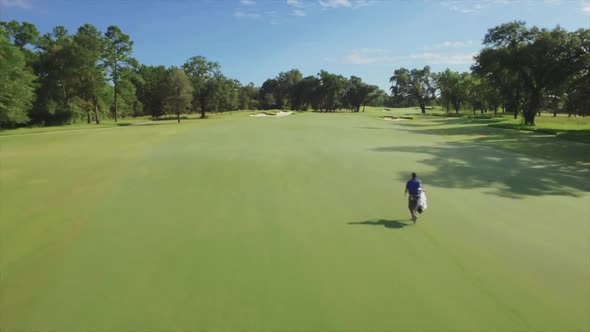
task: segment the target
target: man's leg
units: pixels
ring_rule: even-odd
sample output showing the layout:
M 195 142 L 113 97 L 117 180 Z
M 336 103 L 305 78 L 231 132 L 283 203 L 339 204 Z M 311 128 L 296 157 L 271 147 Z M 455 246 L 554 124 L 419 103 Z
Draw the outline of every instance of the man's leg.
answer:
M 409 199 L 409 205 L 408 203 L 409 210 L 411 214 L 412 219 L 415 223 L 416 217 L 415 213 L 416 205 L 416 200 L 411 197 L 413 196 L 410 196 Z

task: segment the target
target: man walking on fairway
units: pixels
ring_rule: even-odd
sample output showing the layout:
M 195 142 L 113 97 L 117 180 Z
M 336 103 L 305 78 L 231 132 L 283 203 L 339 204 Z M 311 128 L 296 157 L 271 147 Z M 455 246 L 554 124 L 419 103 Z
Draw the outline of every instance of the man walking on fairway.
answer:
M 421 181 L 417 177 L 416 173 L 414 172 L 411 174 L 412 178 L 407 182 L 405 191 L 404 196 L 409 193 L 408 207 L 412 216 L 412 221 L 415 223 L 417 219 L 416 212 L 418 200 L 422 189 L 421 186 Z

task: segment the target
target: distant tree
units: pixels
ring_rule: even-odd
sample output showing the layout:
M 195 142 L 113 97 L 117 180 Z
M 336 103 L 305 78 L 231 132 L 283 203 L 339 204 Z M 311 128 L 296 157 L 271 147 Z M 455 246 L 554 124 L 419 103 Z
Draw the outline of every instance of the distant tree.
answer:
M 17 21 L 13 20 L 9 22 L 0 21 L 0 27 L 4 28 L 7 35 L 14 45 L 18 47 L 22 51 L 26 45 L 36 45 L 40 36 L 39 32 L 35 25 L 27 22 L 23 22 L 19 24 Z
M 115 122 L 117 122 L 119 110 L 118 97 L 120 91 L 119 86 L 121 78 L 121 69 L 127 67 L 135 65 L 135 61 L 131 56 L 133 43 L 130 39 L 129 35 L 123 33 L 119 27 L 115 26 L 109 26 L 105 34 L 105 44 L 104 65 L 108 68 L 110 77 L 114 87 L 114 116 Z
M 396 69 L 393 76 L 390 79 L 391 87 L 391 91 L 394 96 L 406 99 L 412 98 L 418 101 L 422 113 L 426 113 L 426 106 L 428 102 L 435 99 L 436 95 L 435 96 L 436 89 L 434 77 L 429 66 L 426 66 L 422 69 L 412 69 L 411 71 L 405 68 Z
M 447 110 L 447 113 L 452 105 L 456 113 L 458 113 L 462 103 L 465 99 L 467 94 L 465 90 L 465 81 L 467 73 L 463 74 L 446 69 L 445 71 L 437 75 L 436 78 L 437 85 L 440 90 L 440 98 L 443 105 Z
M 370 94 L 369 99 L 367 105 L 370 106 L 377 107 L 381 107 L 385 106 L 386 102 L 389 97 L 386 91 L 383 90 L 376 86 L 373 86 L 374 92 Z
M 374 92 L 374 88 L 367 84 L 363 82 L 361 78 L 355 76 L 351 76 L 349 80 L 349 85 L 348 89 L 346 93 L 346 97 L 352 108 L 353 112 L 360 112 L 360 107 L 365 105 L 369 100 L 370 95 Z
M 319 109 L 320 100 L 320 96 L 319 94 L 321 83 L 320 79 L 315 76 L 308 76 L 297 82 L 293 90 L 292 109 L 300 111 L 304 111 L 311 107 L 315 110 Z
M 523 117 L 525 125 L 535 125 L 535 119 L 545 95 L 552 87 L 559 85 L 580 70 L 584 57 L 589 52 L 580 46 L 579 39 L 575 33 L 570 33 L 559 27 L 551 30 L 534 27 L 527 29 L 525 23 L 520 21 L 516 21 L 491 28 L 483 39 L 486 46 L 476 58 L 475 70 L 484 76 L 492 76 L 499 71 L 504 71 L 515 82 L 519 83 L 523 95 L 522 100 Z
M 193 112 L 201 111 L 201 118 L 206 118 L 206 112 L 212 111 L 209 107 L 216 104 L 213 99 L 217 98 L 210 94 L 211 90 L 217 84 L 211 81 L 216 75 L 220 73 L 220 65 L 216 62 L 210 61 L 202 56 L 194 56 L 189 59 L 182 67 L 185 72 L 191 81 L 193 89 Z
M 5 127 L 12 126 L 25 123 L 29 121 L 28 112 L 31 108 L 34 95 L 34 89 L 33 85 L 34 77 L 32 73 L 27 69 L 24 55 L 17 46 L 10 45 L 6 35 L 6 31 L 0 26 L 0 126 Z
M 238 108 L 242 110 L 252 110 L 258 108 L 258 89 L 252 82 L 247 85 L 239 86 L 238 97 Z
M 183 70 L 176 68 L 172 68 L 168 78 L 168 86 L 167 90 L 168 94 L 164 101 L 165 107 L 170 112 L 176 114 L 178 123 L 180 123 L 180 114 L 184 113 L 190 108 L 190 104 L 193 98 L 193 88 L 189 79 Z
M 88 108 L 86 108 L 87 118 L 87 122 L 91 124 L 91 112 L 94 112 L 94 119 L 97 125 L 100 123 L 100 104 L 99 100 L 101 91 L 106 83 L 102 69 L 98 65 L 104 52 L 104 40 L 101 35 L 101 32 L 96 29 L 93 25 L 87 24 L 79 28 L 74 38 L 74 42 L 76 46 L 76 55 L 78 83 L 77 90 L 77 94 L 82 100 L 86 101 Z
M 277 106 L 282 109 L 293 108 L 294 94 L 294 90 L 297 83 L 302 80 L 303 77 L 300 71 L 296 69 L 291 70 L 286 72 L 282 72 L 275 78 L 278 84 L 277 89 L 275 92 L 275 98 L 277 102 Z
M 276 100 L 278 96 L 280 99 L 279 86 L 279 81 L 275 78 L 265 80 L 259 90 L 260 105 L 262 109 L 268 110 L 271 109 L 279 108 L 282 106 L 280 101 Z
M 137 97 L 143 105 L 145 114 L 150 115 L 155 118 L 162 116 L 164 113 L 164 100 L 167 96 L 169 70 L 162 66 L 149 66 L 143 65 L 136 70 L 141 79 L 140 81 L 134 81 Z
M 363 113 L 365 109 L 366 104 L 367 105 L 372 106 L 384 106 L 385 99 L 387 98 L 387 93 L 375 85 L 368 85 L 369 89 L 369 93 L 367 98 L 364 100 L 363 107 Z
M 37 97 L 31 115 L 32 120 L 36 123 L 47 124 L 61 124 L 70 123 L 80 118 L 81 112 L 80 107 L 73 107 L 72 101 L 78 96 L 80 84 L 80 66 L 79 49 L 72 37 L 64 27 L 58 26 L 40 38 L 38 47 L 40 52 L 36 70 L 38 74 L 39 86 L 37 90 Z
M 316 93 L 318 93 L 320 101 L 319 108 L 320 111 L 329 112 L 333 112 L 342 106 L 346 94 L 348 82 L 346 78 L 341 75 L 332 74 L 322 69 L 318 75 L 318 77 L 321 83 Z

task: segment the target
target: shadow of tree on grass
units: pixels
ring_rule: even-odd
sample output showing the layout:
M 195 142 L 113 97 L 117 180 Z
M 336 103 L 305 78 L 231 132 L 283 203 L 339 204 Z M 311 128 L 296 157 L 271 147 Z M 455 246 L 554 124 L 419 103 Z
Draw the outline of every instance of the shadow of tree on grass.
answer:
M 426 128 L 407 123 L 400 123 L 396 125 L 396 130 L 405 130 L 413 133 L 429 135 L 436 135 L 450 137 L 460 137 L 464 144 L 475 144 L 519 153 L 532 157 L 545 159 L 551 162 L 560 161 L 568 164 L 586 167 L 590 167 L 590 144 L 579 143 L 558 138 L 554 135 L 545 133 L 488 127 L 486 123 L 477 123 L 478 119 L 438 119 L 432 120 L 441 123 L 440 128 Z
M 580 196 L 585 192 L 590 192 L 590 171 L 584 168 L 568 165 L 558 161 L 532 159 L 524 155 L 509 152 L 482 145 L 457 143 L 448 143 L 438 146 L 404 147 L 400 146 L 380 147 L 371 150 L 377 152 L 406 153 L 420 153 L 426 156 L 418 162 L 436 169 L 435 171 L 421 174 L 426 183 L 439 187 L 450 188 L 489 188 L 491 193 L 516 198 L 527 196 L 555 195 Z M 399 173 L 400 180 L 405 181 L 407 176 L 406 172 Z

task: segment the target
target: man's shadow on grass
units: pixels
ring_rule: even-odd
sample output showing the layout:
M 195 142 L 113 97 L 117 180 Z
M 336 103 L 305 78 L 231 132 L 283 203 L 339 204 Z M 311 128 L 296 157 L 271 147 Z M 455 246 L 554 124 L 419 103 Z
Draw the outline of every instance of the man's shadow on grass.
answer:
M 383 226 L 387 228 L 397 229 L 401 229 L 408 226 L 412 225 L 411 219 L 403 222 L 398 220 L 374 219 L 370 220 L 358 222 L 351 222 L 347 224 L 352 225 L 362 225 L 379 226 Z

